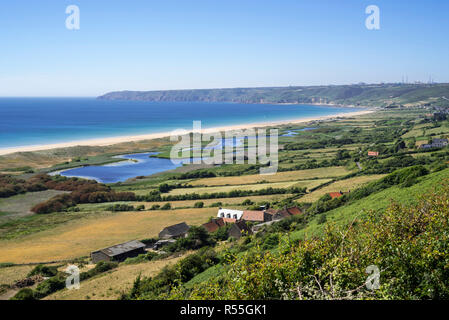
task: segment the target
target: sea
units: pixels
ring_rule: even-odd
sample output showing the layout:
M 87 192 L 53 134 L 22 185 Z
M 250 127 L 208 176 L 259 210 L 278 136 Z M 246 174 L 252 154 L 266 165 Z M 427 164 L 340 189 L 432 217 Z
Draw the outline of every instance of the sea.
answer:
M 94 98 L 0 98 L 0 148 L 15 147 L 59 143 L 90 139 L 155 133 L 171 131 L 177 129 L 191 130 L 193 121 L 200 120 L 203 128 L 256 123 L 325 116 L 348 112 L 359 111 L 353 108 L 307 105 L 222 103 L 192 102 L 156 102 L 134 101 L 101 100 Z
M 178 129 L 192 130 L 193 121 L 201 121 L 202 128 L 207 128 L 318 117 L 357 111 L 360 109 L 310 105 L 218 103 L 194 102 L 155 102 L 133 101 L 101 100 L 93 98 L 0 98 L 0 148 L 27 146 L 68 142 L 82 140 L 166 132 Z M 174 163 L 169 159 L 156 158 L 154 153 L 142 153 L 116 156 L 124 160 L 118 163 L 95 166 L 87 166 L 51 173 L 71 177 L 78 177 L 96 180 L 105 183 L 115 183 L 139 176 L 145 176 L 177 168 L 183 163 Z M 242 142 L 224 140 L 218 145 L 237 144 Z M 298 134 L 297 130 L 286 132 L 285 136 L 292 136 Z M 311 130 L 315 128 L 304 128 L 303 130 Z

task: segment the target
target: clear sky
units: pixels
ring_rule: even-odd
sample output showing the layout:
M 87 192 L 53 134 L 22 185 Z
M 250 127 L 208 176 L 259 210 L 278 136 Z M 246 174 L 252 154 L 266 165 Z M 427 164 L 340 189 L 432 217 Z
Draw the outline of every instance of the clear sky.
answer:
M 407 74 L 409 81 L 427 81 L 430 75 L 438 82 L 449 82 L 449 1 L 437 0 L 269 0 L 177 0 L 121 0 L 43 0 L 35 1 L 16 0 L 0 2 L 0 96 L 96 96 L 110 91 L 271 86 L 306 85 L 387 82 L 398 82 Z M 373 4 L 380 8 L 380 30 L 368 30 L 365 26 L 365 7 Z M 74 4 L 80 8 L 80 30 L 67 30 L 65 23 L 67 6 Z

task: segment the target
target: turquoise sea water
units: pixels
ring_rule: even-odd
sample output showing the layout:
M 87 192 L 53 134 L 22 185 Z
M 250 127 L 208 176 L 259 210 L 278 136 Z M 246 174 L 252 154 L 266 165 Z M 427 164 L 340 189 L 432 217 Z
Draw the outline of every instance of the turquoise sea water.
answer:
M 0 98 L 0 148 L 55 143 L 97 138 L 154 133 L 170 131 L 176 129 L 192 129 L 192 121 L 201 120 L 203 128 L 251 123 L 276 121 L 323 116 L 347 112 L 358 111 L 354 109 L 307 105 L 285 105 L 222 103 L 170 102 L 117 101 L 99 100 L 92 98 Z

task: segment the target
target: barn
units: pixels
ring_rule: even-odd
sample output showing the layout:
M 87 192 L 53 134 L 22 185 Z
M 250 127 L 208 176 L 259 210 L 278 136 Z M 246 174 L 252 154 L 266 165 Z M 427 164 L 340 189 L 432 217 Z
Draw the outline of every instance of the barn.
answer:
M 187 233 L 190 228 L 185 222 L 181 222 L 183 223 L 176 224 L 165 228 L 159 233 L 159 238 L 162 239 L 173 239 L 186 237 Z
M 135 240 L 124 243 L 115 245 L 107 248 L 92 252 L 91 257 L 93 263 L 97 263 L 101 261 L 115 261 L 120 262 L 125 260 L 130 257 L 134 257 L 140 254 L 145 253 L 145 249 L 146 245 L 140 241 Z

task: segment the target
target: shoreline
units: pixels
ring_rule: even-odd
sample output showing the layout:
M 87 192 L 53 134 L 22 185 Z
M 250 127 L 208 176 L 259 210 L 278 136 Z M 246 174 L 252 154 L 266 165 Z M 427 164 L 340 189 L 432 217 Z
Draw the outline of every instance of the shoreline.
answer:
M 173 131 L 174 130 L 162 132 L 138 135 L 101 138 L 81 140 L 49 144 L 36 145 L 13 147 L 0 148 L 0 156 L 21 152 L 28 152 L 41 151 L 53 149 L 74 147 L 77 146 L 106 146 L 123 143 L 164 138 L 170 137 Z M 337 118 L 342 118 L 363 115 L 375 112 L 376 111 L 371 109 L 369 110 L 341 113 L 327 116 L 303 118 L 290 120 L 284 120 L 267 122 L 232 125 L 209 128 L 202 128 L 201 132 L 204 134 L 225 131 L 267 127 L 279 125 L 295 124 L 304 123 L 312 121 L 322 121 Z M 191 128 L 188 132 L 192 132 Z

